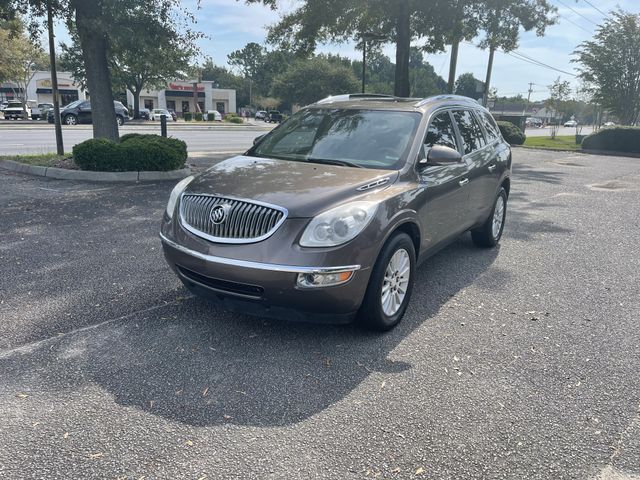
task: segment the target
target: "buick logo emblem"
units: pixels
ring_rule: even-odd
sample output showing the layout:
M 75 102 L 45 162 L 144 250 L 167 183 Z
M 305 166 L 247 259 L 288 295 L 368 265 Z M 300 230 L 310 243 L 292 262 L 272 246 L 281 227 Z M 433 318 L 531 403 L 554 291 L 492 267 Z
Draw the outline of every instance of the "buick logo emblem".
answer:
M 210 219 L 212 223 L 217 225 L 223 223 L 226 219 L 229 208 L 229 205 L 217 205 L 211 209 L 210 214 Z

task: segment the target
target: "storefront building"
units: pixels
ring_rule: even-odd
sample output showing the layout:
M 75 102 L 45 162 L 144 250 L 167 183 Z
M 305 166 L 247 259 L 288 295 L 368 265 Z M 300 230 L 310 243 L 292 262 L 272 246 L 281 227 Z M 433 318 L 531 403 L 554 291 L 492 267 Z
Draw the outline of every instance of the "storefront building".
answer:
M 140 94 L 140 107 L 151 110 L 155 108 L 170 109 L 179 114 L 201 112 L 216 110 L 222 114 L 236 112 L 236 90 L 214 88 L 215 82 L 209 81 L 204 81 L 197 84 L 197 107 L 194 98 L 194 83 L 179 81 L 168 82 L 165 89 L 156 91 L 146 90 Z M 134 95 L 127 90 L 127 103 L 133 107 L 134 101 Z

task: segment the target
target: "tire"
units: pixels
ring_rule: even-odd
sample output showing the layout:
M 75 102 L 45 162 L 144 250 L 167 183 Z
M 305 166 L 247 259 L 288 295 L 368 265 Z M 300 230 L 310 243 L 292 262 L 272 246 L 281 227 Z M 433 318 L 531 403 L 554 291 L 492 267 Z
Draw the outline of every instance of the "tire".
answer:
M 124 124 L 124 120 L 122 116 L 118 115 L 116 117 L 116 122 L 118 126 L 122 126 Z
M 407 234 L 398 232 L 387 241 L 380 253 L 372 271 L 363 302 L 358 314 L 358 321 L 361 326 L 369 330 L 382 331 L 390 330 L 398 324 L 404 315 L 410 299 L 416 272 L 416 254 L 413 242 Z M 383 290 L 386 286 L 387 290 L 386 304 Z M 398 277 L 398 273 L 404 269 L 404 275 Z M 404 288 L 404 296 L 400 299 L 401 293 Z M 408 271 L 404 268 L 408 265 Z
M 76 116 L 72 114 L 68 114 L 70 115 L 66 115 L 63 120 L 63 123 L 67 125 L 76 125 L 78 124 L 78 120 Z
M 471 231 L 472 239 L 476 246 L 484 248 L 491 248 L 496 246 L 500 240 L 504 229 L 504 225 L 506 217 L 507 205 L 507 194 L 505 189 L 501 188 L 495 200 L 490 214 L 481 227 Z

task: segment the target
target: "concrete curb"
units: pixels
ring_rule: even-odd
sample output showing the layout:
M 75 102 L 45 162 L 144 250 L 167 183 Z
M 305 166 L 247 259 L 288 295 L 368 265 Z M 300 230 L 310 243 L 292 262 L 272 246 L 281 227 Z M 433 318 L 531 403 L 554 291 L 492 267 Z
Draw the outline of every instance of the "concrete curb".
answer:
M 130 182 L 179 180 L 191 174 L 191 169 L 188 167 L 182 169 L 169 171 L 150 171 L 128 172 L 103 172 L 63 169 L 54 167 L 33 166 L 10 160 L 0 160 L 0 168 L 11 171 L 38 176 L 64 180 L 71 180 L 101 182 Z
M 512 148 L 520 148 L 530 150 L 534 150 L 556 152 L 574 153 L 583 154 L 606 156 L 624 157 L 635 158 L 640 158 L 640 153 L 623 152 L 604 150 L 579 149 L 575 150 L 564 149 L 554 148 L 547 148 L 531 146 L 519 145 L 511 145 Z

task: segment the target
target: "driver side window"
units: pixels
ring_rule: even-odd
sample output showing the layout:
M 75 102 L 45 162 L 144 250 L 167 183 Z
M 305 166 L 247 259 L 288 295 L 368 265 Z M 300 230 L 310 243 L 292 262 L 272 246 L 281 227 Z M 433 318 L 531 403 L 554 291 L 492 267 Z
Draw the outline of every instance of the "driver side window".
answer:
M 449 147 L 455 150 L 459 150 L 458 148 L 456 135 L 451 117 L 449 111 L 445 111 L 439 113 L 433 117 L 427 131 L 425 139 L 425 147 L 430 148 L 436 145 L 441 145 Z

